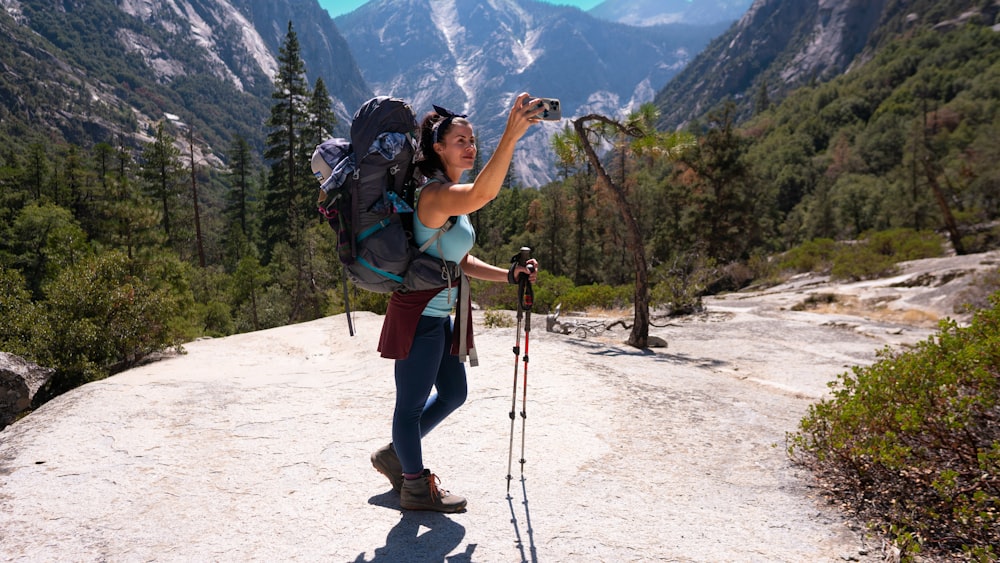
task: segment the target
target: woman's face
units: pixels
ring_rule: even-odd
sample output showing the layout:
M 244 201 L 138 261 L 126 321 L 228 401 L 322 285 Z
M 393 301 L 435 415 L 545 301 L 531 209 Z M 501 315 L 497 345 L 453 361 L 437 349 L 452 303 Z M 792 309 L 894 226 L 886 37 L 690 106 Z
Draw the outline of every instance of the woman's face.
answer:
M 471 126 L 453 123 L 445 134 L 442 140 L 435 144 L 435 148 L 446 168 L 464 171 L 473 168 L 477 150 L 475 138 Z

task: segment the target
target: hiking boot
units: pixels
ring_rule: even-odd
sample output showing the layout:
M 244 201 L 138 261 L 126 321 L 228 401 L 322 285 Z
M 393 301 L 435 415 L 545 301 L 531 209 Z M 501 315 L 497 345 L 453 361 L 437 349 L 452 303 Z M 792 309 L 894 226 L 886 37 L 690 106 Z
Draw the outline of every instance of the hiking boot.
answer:
M 399 460 L 392 444 L 391 443 L 375 451 L 371 456 L 371 461 L 374 468 L 388 478 L 394 491 L 400 493 L 404 479 L 401 464 Z
M 439 488 L 440 479 L 428 469 L 424 469 L 420 477 L 416 479 L 405 479 L 402 488 L 400 502 L 401 507 L 408 510 L 429 510 L 450 513 L 462 511 L 466 506 L 467 502 L 464 498 L 451 494 L 446 490 Z

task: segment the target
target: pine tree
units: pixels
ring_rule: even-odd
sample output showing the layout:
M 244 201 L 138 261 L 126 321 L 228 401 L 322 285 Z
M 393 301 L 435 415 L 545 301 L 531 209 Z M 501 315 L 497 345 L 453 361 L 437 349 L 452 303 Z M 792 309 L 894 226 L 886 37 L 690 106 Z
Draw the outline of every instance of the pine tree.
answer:
M 267 188 L 263 213 L 263 226 L 265 242 L 265 254 L 269 256 L 275 245 L 283 240 L 294 244 L 300 239 L 305 220 L 303 211 L 306 191 L 303 181 L 303 170 L 308 170 L 307 161 L 303 159 L 304 149 L 303 131 L 308 123 L 308 106 L 309 92 L 299 42 L 290 20 L 286 37 L 279 51 L 279 66 L 272 97 L 275 101 L 266 125 L 272 129 L 267 138 L 265 156 L 271 163 L 271 172 Z
M 106 247 L 123 249 L 132 258 L 132 248 L 123 234 L 129 231 L 127 222 L 122 213 L 122 208 L 133 203 L 138 195 L 134 193 L 137 188 L 131 177 L 133 165 L 132 156 L 125 146 L 115 146 L 108 142 L 99 142 L 92 150 L 90 166 L 96 178 L 93 196 L 94 216 L 90 223 L 83 223 L 90 239 Z M 154 219 L 150 226 L 154 229 L 159 220 L 154 210 L 146 210 L 151 211 Z
M 182 186 L 181 179 L 180 151 L 174 145 L 174 138 L 165 131 L 164 124 L 160 122 L 154 141 L 147 144 L 142 154 L 141 176 L 145 182 L 145 188 L 148 195 L 159 203 L 161 210 L 161 223 L 164 233 L 171 244 L 175 243 L 177 236 L 177 226 L 170 221 L 174 217 L 175 205 L 181 196 Z
M 164 237 L 156 228 L 160 220 L 154 203 L 144 196 L 136 182 L 133 171 L 135 162 L 123 136 L 119 136 L 118 146 L 112 149 L 116 160 L 113 174 L 108 173 L 102 182 L 105 188 L 101 196 L 101 223 L 105 228 L 99 229 L 100 240 L 112 247 L 123 249 L 130 260 L 136 257 L 141 249 L 153 248 L 162 245 Z
M 306 164 L 303 171 L 303 180 L 308 187 L 306 194 L 318 194 L 318 185 L 309 165 L 316 146 L 331 136 L 337 120 L 331 106 L 331 98 L 322 78 L 317 78 L 314 89 L 308 103 L 308 118 L 306 127 L 303 132 L 303 150 L 302 159 Z M 321 220 L 321 216 L 315 212 L 314 197 L 308 197 L 306 201 L 307 207 L 303 210 L 306 218 L 317 222 Z
M 194 133 L 193 128 L 188 127 L 188 142 L 191 186 L 191 194 L 193 205 L 193 218 L 194 222 L 196 250 L 199 266 L 205 269 L 206 263 L 200 209 L 197 176 L 197 169 L 194 150 Z
M 229 176 L 231 180 L 230 190 L 227 192 L 225 213 L 227 222 L 242 234 L 245 239 L 250 240 L 251 236 L 249 221 L 250 190 L 251 190 L 250 178 L 253 173 L 253 156 L 250 151 L 250 143 L 241 135 L 236 135 L 229 150 Z
M 42 195 L 42 190 L 50 172 L 48 165 L 49 159 L 45 150 L 45 146 L 39 143 L 31 143 L 28 148 L 28 155 L 27 155 L 24 180 L 26 185 L 30 187 L 30 191 L 36 201 L 41 199 Z
M 766 76 L 760 80 L 757 92 L 754 98 L 754 106 L 753 111 L 755 115 L 762 113 L 770 109 L 771 105 L 768 89 L 769 85 Z
M 304 145 L 307 150 L 319 144 L 331 136 L 337 120 L 331 106 L 331 98 L 322 78 L 317 78 L 308 106 L 308 124 L 303 136 L 305 140 Z M 307 156 L 311 156 L 310 150 Z
M 710 127 L 697 147 L 681 160 L 694 173 L 691 191 L 695 210 L 692 214 L 691 229 L 699 234 L 699 241 L 705 244 L 706 253 L 710 257 L 727 262 L 746 258 L 750 249 L 761 240 L 762 223 L 767 217 L 751 181 L 749 166 L 744 156 L 749 142 L 737 133 L 734 123 L 735 104 L 728 103 L 719 110 L 709 114 Z

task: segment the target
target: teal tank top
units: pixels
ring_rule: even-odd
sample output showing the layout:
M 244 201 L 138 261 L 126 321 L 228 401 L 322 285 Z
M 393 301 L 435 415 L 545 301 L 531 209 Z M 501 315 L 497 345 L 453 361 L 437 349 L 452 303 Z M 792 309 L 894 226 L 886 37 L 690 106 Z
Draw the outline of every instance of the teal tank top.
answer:
M 453 226 L 428 247 L 426 252 L 433 256 L 457 263 L 461 261 L 472 248 L 475 242 L 475 231 L 467 215 L 460 215 Z M 450 289 L 445 288 L 429 302 L 422 315 L 436 317 L 446 317 L 450 315 L 458 300 L 459 291 L 457 284 Z M 414 211 L 414 238 L 418 245 L 422 245 L 437 233 L 439 229 L 427 228 L 420 220 L 418 214 Z M 419 192 L 416 199 L 419 206 Z

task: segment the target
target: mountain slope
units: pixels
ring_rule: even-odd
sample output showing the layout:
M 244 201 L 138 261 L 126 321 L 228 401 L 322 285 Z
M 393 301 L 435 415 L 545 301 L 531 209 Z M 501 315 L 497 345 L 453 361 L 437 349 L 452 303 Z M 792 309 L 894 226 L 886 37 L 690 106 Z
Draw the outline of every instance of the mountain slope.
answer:
M 0 135 L 16 136 L 23 144 L 41 127 L 48 129 L 47 141 L 65 141 L 84 146 L 111 140 L 119 134 L 140 141 L 146 140 L 156 121 L 173 116 L 191 124 L 218 157 L 227 149 L 234 135 L 241 134 L 256 148 L 262 148 L 277 53 L 291 19 L 297 30 L 311 83 L 322 74 L 342 118 L 370 94 L 333 22 L 315 1 L 277 0 L 177 0 L 165 3 L 148 0 L 100 0 L 60 2 L 55 6 L 41 0 L 0 0 L 4 9 L 0 14 L 0 48 L 4 52 L 0 94 L 4 101 Z
M 655 103 L 661 113 L 660 128 L 675 129 L 702 115 L 723 99 L 732 99 L 736 102 L 739 117 L 744 118 L 752 114 L 754 101 L 762 91 L 766 91 L 768 100 L 779 100 L 796 88 L 815 80 L 823 81 L 848 71 L 852 65 L 862 62 L 885 40 L 914 26 L 933 25 L 966 13 L 980 13 L 979 6 L 985 4 L 971 0 L 954 0 L 946 2 L 925 0 L 756 0 L 744 16 L 731 28 L 713 41 L 656 96 Z M 992 18 L 997 9 L 994 4 L 985 17 Z
M 371 90 L 365 82 L 346 40 L 326 11 L 313 1 L 297 1 L 275 2 L 268 0 L 232 0 L 243 9 L 250 11 L 249 19 L 262 36 L 270 52 L 276 54 L 287 33 L 287 22 L 292 20 L 300 45 L 311 87 L 318 76 L 322 77 L 334 101 L 335 110 L 341 117 L 350 117 L 358 106 L 371 96 Z
M 500 134 L 513 97 L 523 90 L 539 96 L 561 98 L 565 117 L 595 111 L 616 116 L 647 101 L 715 35 L 724 28 L 675 25 L 640 28 L 598 20 L 577 9 L 528 0 L 496 0 L 480 3 L 438 0 L 380 0 L 335 20 L 352 48 L 364 76 L 376 93 L 395 95 L 409 100 L 418 112 L 428 111 L 433 103 L 470 114 L 486 151 L 491 150 Z M 562 129 L 566 122 L 538 128 L 522 143 L 514 165 L 516 175 L 525 185 L 539 185 L 552 179 L 551 151 L 548 147 L 549 134 Z

